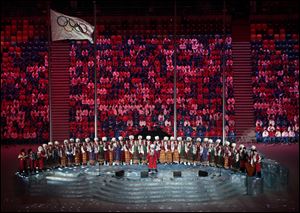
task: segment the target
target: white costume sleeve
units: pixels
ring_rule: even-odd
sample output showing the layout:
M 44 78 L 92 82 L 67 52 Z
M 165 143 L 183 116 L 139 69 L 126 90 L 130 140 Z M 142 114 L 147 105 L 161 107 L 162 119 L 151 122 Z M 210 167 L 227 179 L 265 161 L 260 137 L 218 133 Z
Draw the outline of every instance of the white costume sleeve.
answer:
M 239 154 L 237 152 L 235 155 L 235 161 L 238 162 L 239 160 Z
M 187 145 L 185 143 L 185 152 L 188 153 L 189 149 Z
M 129 150 L 132 155 L 134 152 L 134 146 L 132 146 L 130 150 L 129 148 Z
M 98 153 L 99 149 L 99 147 L 97 146 L 95 146 L 94 151 L 94 153 Z
M 193 146 L 193 154 L 196 154 L 197 152 L 197 147 L 195 146 Z

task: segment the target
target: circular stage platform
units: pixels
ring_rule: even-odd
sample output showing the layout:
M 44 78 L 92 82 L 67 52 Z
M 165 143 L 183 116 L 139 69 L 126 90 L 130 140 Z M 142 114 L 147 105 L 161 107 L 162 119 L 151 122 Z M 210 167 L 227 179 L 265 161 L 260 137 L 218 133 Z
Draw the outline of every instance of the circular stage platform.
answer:
M 276 172 L 283 171 L 278 164 L 278 171 L 275 171 L 276 164 L 270 160 L 265 160 L 263 164 L 265 169 L 263 173 L 265 178 L 248 177 L 244 174 L 221 168 L 186 165 L 158 165 L 158 173 L 148 174 L 148 170 L 146 165 L 106 166 L 81 166 L 62 168 L 58 168 L 29 176 L 22 176 L 18 175 L 20 181 L 24 183 L 26 194 L 30 196 L 46 196 L 60 198 L 91 199 L 113 203 L 131 203 L 138 204 L 148 203 L 198 202 L 210 202 L 233 198 L 244 195 L 257 195 L 263 193 L 263 184 L 272 189 L 275 183 L 277 189 L 286 184 L 284 178 L 288 176 L 284 172 L 280 175 L 270 175 L 270 172 Z

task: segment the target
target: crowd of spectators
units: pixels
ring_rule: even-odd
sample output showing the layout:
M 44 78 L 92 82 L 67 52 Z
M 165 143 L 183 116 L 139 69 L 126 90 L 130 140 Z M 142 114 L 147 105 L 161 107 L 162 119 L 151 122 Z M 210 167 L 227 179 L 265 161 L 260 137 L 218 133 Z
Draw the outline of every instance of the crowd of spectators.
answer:
M 276 25 L 268 24 L 251 24 L 251 44 L 253 72 L 252 82 L 253 86 L 254 112 L 255 111 L 256 138 L 258 142 L 286 142 L 284 143 L 299 141 L 299 39 L 299 35 L 297 31 L 291 29 L 287 29 L 282 25 Z
M 173 134 L 174 104 L 173 100 L 174 94 L 174 71 L 176 66 L 177 73 L 177 127 L 179 136 L 206 137 L 217 137 L 222 135 L 222 63 L 224 59 L 226 90 L 226 134 L 234 140 L 235 133 L 234 120 L 234 107 L 231 48 L 231 37 L 218 35 L 188 36 L 179 36 L 175 39 L 170 36 L 144 36 L 140 35 L 126 36 L 115 35 L 107 36 L 102 36 L 97 37 L 96 48 L 96 61 L 94 57 L 94 49 L 92 45 L 85 41 L 72 42 L 70 54 L 71 59 L 70 72 L 71 89 L 70 98 L 71 107 L 70 112 L 71 121 L 70 126 L 71 137 L 85 137 L 94 133 L 94 67 L 96 62 L 97 76 L 98 134 L 102 136 L 115 137 L 136 134 L 146 127 L 150 130 L 158 127 L 169 134 Z M 176 51 L 176 64 L 175 66 L 175 49 Z
M 26 19 L 18 20 L 13 19 L 11 20 L 1 20 L 1 53 L 2 57 L 1 70 L 1 138 L 5 140 L 13 139 L 16 140 L 29 140 L 42 142 L 43 141 L 49 140 L 49 121 L 48 112 L 49 108 L 48 93 L 48 44 L 45 40 L 45 35 L 44 26 L 39 22 L 30 21 Z

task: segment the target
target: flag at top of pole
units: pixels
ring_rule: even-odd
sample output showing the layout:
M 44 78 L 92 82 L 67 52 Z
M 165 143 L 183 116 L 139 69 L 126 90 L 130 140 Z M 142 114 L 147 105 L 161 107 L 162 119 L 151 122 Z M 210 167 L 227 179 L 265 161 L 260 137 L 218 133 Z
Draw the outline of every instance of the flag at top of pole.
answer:
M 52 41 L 61 40 L 71 39 L 78 40 L 83 40 L 88 39 L 92 44 L 93 42 L 92 34 L 95 28 L 95 27 L 90 24 L 87 22 L 79 18 L 65 15 L 66 14 L 59 13 L 53 10 L 50 10 L 51 21 L 51 25 Z

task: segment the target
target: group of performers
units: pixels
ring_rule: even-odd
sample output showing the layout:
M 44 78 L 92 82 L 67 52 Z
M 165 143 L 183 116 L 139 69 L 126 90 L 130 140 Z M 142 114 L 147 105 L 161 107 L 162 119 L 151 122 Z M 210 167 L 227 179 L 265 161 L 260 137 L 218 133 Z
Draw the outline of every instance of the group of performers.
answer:
M 95 137 L 92 142 L 89 137 L 82 141 L 77 138 L 74 142 L 74 139 L 66 140 L 61 144 L 57 141 L 39 146 L 36 153 L 30 148 L 27 153 L 22 149 L 18 156 L 20 172 L 26 171 L 30 173 L 40 171 L 47 168 L 77 166 L 82 165 L 89 165 L 93 166 L 97 164 L 102 165 L 120 165 L 143 164 L 148 164 L 149 169 L 156 169 L 156 163 L 165 164 L 175 164 L 213 166 L 222 167 L 236 171 L 246 172 L 251 176 L 256 175 L 261 177 L 261 157 L 253 145 L 249 151 L 242 143 L 238 148 L 235 143 L 231 143 L 227 141 L 223 144 L 219 138 L 215 141 L 204 137 L 203 142 L 200 137 L 195 140 L 188 136 L 184 141 L 181 136 L 176 139 L 173 137 L 164 137 L 162 141 L 157 135 L 152 142 L 151 136 L 147 136 L 145 140 L 141 135 L 136 141 L 133 135 L 130 135 L 128 141 L 121 137 L 107 140 L 107 137 L 102 137 L 102 141 Z

